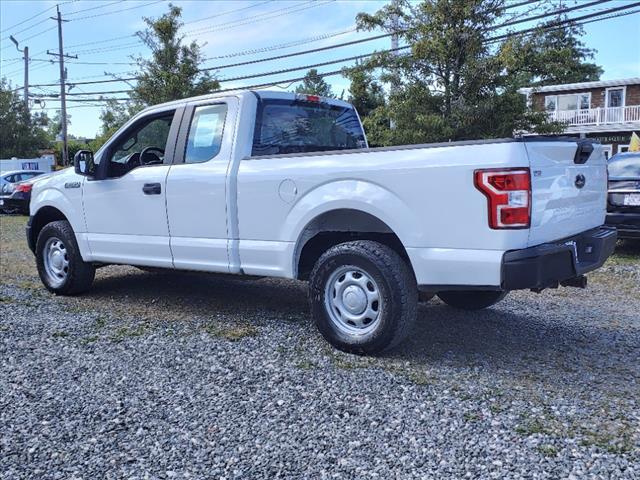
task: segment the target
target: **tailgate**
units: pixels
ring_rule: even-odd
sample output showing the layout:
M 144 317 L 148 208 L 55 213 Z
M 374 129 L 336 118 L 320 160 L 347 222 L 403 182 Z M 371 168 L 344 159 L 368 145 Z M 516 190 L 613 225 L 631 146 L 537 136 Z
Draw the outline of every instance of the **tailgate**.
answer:
M 607 164 L 601 146 L 581 139 L 571 140 L 534 139 L 525 141 L 531 170 L 532 196 L 531 226 L 529 236 L 529 247 L 565 238 L 604 224 L 606 213 L 607 181 Z

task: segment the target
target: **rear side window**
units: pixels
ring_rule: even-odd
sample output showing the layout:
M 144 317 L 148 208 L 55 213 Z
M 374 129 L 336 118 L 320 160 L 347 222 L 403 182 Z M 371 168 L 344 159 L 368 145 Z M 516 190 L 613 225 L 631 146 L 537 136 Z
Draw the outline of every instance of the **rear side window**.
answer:
M 326 103 L 295 100 L 265 99 L 259 104 L 255 128 L 252 155 L 255 156 L 366 148 L 365 136 L 354 108 L 332 105 Z
M 628 178 L 633 177 L 637 178 L 640 177 L 640 154 L 635 154 L 631 155 L 626 154 L 618 156 L 615 156 L 609 161 L 608 168 L 609 177 Z
M 193 117 L 189 132 L 185 156 L 185 163 L 196 163 L 205 162 L 213 158 L 220 152 L 227 109 L 226 103 L 196 107 Z

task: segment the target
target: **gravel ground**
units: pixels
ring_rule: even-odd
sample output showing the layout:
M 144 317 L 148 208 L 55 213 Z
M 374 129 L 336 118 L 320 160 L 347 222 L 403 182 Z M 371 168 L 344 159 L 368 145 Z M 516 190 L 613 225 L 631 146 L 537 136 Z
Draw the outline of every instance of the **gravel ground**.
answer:
M 0 478 L 76 479 L 113 478 L 473 478 L 640 478 L 640 246 L 628 244 L 601 270 L 590 275 L 589 288 L 513 293 L 495 307 L 480 313 L 460 313 L 434 300 L 422 306 L 410 343 L 378 359 L 358 357 L 334 351 L 317 335 L 307 312 L 305 283 L 267 279 L 247 280 L 192 274 L 149 274 L 130 267 L 100 268 L 93 291 L 78 298 L 54 297 L 41 288 L 23 238 L 24 218 L 2 216 L 1 221 L 0 290 Z

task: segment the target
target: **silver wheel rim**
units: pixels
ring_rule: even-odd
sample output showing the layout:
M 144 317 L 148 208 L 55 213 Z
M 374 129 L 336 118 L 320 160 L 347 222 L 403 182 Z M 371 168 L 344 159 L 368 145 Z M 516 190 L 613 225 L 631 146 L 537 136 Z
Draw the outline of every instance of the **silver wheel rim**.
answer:
M 50 284 L 54 288 L 63 284 L 67 278 L 69 267 L 68 253 L 66 247 L 62 241 L 55 237 L 50 237 L 45 244 L 43 252 L 44 264 L 44 269 Z
M 351 335 L 366 335 L 376 329 L 380 319 L 383 306 L 379 288 L 377 284 L 370 274 L 358 267 L 352 266 L 342 266 L 333 272 L 326 283 L 325 292 L 325 307 L 333 324 L 342 332 Z

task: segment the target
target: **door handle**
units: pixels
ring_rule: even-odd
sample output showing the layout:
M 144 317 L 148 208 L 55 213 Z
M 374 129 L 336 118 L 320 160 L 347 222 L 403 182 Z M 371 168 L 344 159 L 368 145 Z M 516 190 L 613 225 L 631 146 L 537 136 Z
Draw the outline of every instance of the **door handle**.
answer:
M 146 195 L 157 195 L 161 194 L 161 184 L 159 183 L 145 183 L 143 187 L 143 193 Z

